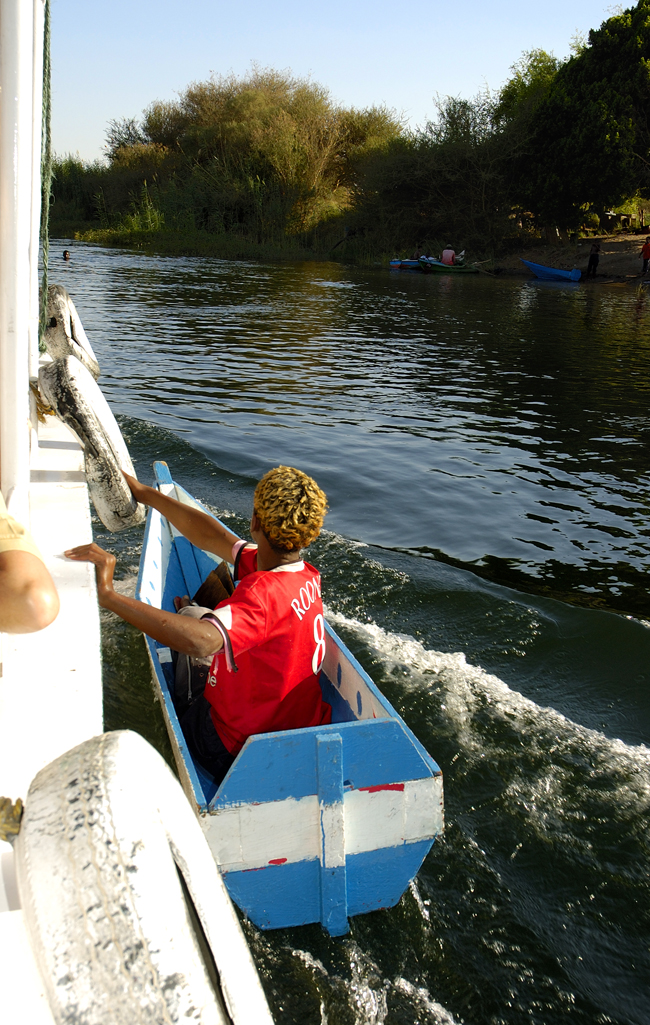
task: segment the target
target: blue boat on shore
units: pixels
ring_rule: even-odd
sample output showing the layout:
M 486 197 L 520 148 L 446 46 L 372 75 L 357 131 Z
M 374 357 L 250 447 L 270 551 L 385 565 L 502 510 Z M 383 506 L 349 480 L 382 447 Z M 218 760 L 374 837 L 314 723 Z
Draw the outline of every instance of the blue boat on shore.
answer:
M 220 786 L 190 755 L 173 705 L 174 673 L 170 649 L 146 637 L 154 677 L 182 785 L 200 821 L 231 898 L 260 929 L 272 929 L 318 922 L 333 936 L 349 932 L 348 917 L 396 905 L 443 828 L 442 774 L 438 766 L 326 621 L 326 649 L 320 680 L 323 696 L 333 709 L 330 725 L 250 736 Z M 174 613 L 174 596 L 194 593 L 220 560 L 214 555 L 197 549 L 154 509 L 149 510 L 136 593 L 139 600 Z M 172 479 L 166 462 L 154 463 L 157 488 L 180 501 L 209 512 Z
M 538 278 L 542 280 L 566 280 L 576 282 L 580 280 L 581 276 L 581 271 L 575 267 L 570 271 L 549 267 L 521 259 L 521 260 L 533 273 Z

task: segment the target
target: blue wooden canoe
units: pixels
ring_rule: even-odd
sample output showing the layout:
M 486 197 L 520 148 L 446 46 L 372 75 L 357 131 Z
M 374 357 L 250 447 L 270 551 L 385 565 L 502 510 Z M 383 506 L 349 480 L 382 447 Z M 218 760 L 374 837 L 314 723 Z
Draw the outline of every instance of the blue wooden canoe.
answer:
M 543 280 L 567 280 L 575 282 L 580 280 L 581 276 L 581 271 L 576 268 L 568 271 L 536 264 L 522 259 L 521 261 L 533 272 L 536 277 Z
M 441 770 L 327 623 L 327 648 L 320 681 L 324 697 L 333 709 L 331 725 L 250 736 L 220 786 L 190 757 L 172 702 L 173 679 L 170 649 L 145 638 L 181 782 L 198 816 L 232 899 L 260 929 L 270 929 L 319 922 L 333 936 L 348 932 L 348 916 L 395 906 L 444 826 Z M 136 593 L 140 600 L 172 612 L 174 595 L 192 594 L 220 560 L 192 546 L 156 510 L 149 510 Z M 155 462 L 156 485 L 165 493 L 208 511 L 172 480 L 166 462 Z
M 419 260 L 411 259 L 394 259 L 390 261 L 390 268 L 394 270 L 408 270 L 421 271 Z

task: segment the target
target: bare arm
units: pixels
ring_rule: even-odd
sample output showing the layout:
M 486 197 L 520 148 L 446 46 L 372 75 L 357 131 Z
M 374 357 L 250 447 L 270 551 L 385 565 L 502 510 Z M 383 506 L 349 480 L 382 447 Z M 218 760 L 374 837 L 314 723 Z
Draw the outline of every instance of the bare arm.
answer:
M 175 650 L 193 657 L 206 657 L 219 651 L 223 645 L 223 640 L 218 630 L 208 622 L 178 615 L 154 608 L 133 598 L 121 595 L 114 590 L 113 577 L 116 558 L 93 543 L 64 552 L 67 557 L 74 561 L 86 561 L 95 564 L 99 605 L 113 612 L 155 640 Z
M 59 598 L 50 574 L 41 559 L 29 552 L 20 550 L 12 550 L 0 553 L 0 631 L 17 634 L 34 632 L 42 629 L 54 621 L 59 611 Z
M 159 511 L 193 544 L 197 547 L 215 554 L 226 561 L 231 561 L 232 547 L 239 537 L 219 523 L 210 515 L 163 494 L 155 488 L 143 484 L 125 472 L 125 478 L 136 500 Z

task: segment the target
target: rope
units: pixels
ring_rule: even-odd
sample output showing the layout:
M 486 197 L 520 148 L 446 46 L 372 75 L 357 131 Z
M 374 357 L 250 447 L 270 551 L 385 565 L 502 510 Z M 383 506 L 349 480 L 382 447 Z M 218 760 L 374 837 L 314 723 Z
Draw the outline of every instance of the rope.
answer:
M 49 234 L 49 214 L 51 198 L 52 170 L 51 129 L 51 72 L 50 49 L 51 33 L 50 0 L 45 0 L 43 54 L 43 93 L 41 159 L 41 214 L 40 235 L 43 257 L 43 268 L 39 322 L 39 352 L 45 352 L 44 334 L 47 324 L 48 288 Z
M 7 841 L 12 843 L 19 832 L 21 819 L 23 814 L 23 805 L 20 798 L 13 804 L 9 798 L 0 797 L 0 840 Z
M 57 411 L 46 403 L 44 401 L 37 386 L 34 382 L 30 382 L 30 388 L 35 398 L 37 417 L 40 423 L 46 423 L 46 416 L 55 416 Z

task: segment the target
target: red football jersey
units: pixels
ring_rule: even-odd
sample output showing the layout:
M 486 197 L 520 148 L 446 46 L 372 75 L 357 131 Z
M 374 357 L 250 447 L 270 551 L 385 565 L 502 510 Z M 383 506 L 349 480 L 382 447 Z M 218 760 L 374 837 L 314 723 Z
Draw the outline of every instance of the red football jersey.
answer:
M 215 728 L 227 749 L 235 755 L 250 735 L 319 725 L 331 721 L 331 707 L 323 701 L 318 679 L 326 645 L 320 575 L 314 567 L 303 561 L 284 565 L 265 571 L 257 571 L 257 547 L 237 542 L 233 549 L 238 584 L 233 594 L 217 606 L 214 613 L 225 628 L 230 639 L 235 667 L 225 648 L 214 656 L 205 690 Z

